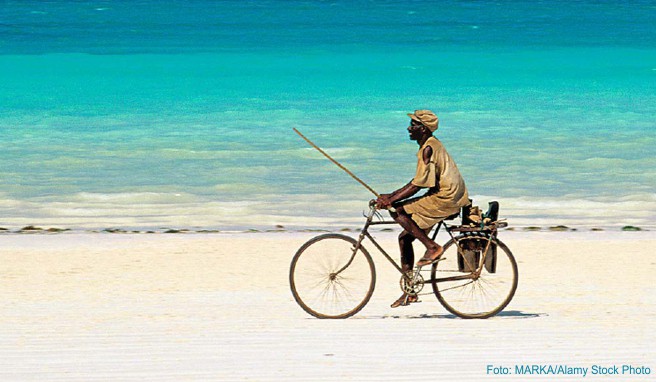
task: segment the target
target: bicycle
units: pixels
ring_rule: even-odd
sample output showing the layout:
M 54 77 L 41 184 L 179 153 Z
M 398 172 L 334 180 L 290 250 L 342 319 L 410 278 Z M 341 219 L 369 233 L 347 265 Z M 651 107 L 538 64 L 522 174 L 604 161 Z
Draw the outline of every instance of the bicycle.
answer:
M 372 200 L 369 204 L 369 212 L 365 215 L 366 220 L 357 240 L 347 235 L 332 233 L 316 236 L 301 246 L 292 259 L 289 277 L 290 287 L 295 300 L 307 313 L 318 318 L 348 318 L 359 312 L 369 301 L 375 288 L 376 272 L 372 257 L 363 245 L 364 237 L 368 238 L 401 275 L 400 286 L 404 293 L 415 296 L 419 295 L 426 284 L 432 284 L 432 291 L 446 310 L 461 318 L 487 318 L 495 315 L 504 309 L 513 298 L 518 282 L 518 272 L 516 260 L 507 246 L 497 238 L 498 229 L 508 225 L 498 219 L 498 203 L 493 201 L 480 224 L 449 225 L 445 221 L 454 219 L 461 215 L 465 221 L 465 213 L 452 215 L 438 224 L 432 236 L 434 241 L 442 226 L 451 238 L 444 246 L 444 251 L 439 261 L 430 265 L 430 276 L 425 275 L 428 271 L 415 266 L 413 270 L 405 273 L 368 231 L 369 226 L 399 223 L 383 219 Z

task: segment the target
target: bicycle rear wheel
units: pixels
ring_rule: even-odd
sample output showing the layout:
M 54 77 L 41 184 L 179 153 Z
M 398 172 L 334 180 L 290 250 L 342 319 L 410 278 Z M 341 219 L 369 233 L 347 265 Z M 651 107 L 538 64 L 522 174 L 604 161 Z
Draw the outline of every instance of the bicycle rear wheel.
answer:
M 457 236 L 445 245 L 442 260 L 432 265 L 431 274 L 433 290 L 440 303 L 450 312 L 462 318 L 487 318 L 496 314 L 505 308 L 513 297 L 517 287 L 518 279 L 518 271 L 516 261 L 507 246 L 497 239 L 485 233 L 475 232 Z M 468 278 L 478 266 L 484 249 L 491 240 L 491 248 L 486 255 L 486 260 L 479 277 Z M 496 247 L 496 254 L 491 250 Z
M 338 234 L 326 234 L 315 237 L 303 245 L 296 253 L 291 263 L 289 279 L 292 293 L 297 303 L 308 313 L 319 318 L 347 318 L 358 312 L 367 304 L 373 293 L 376 278 L 374 265 L 370 256 L 364 248 L 360 247 L 354 256 L 354 249 L 357 242 L 351 237 Z

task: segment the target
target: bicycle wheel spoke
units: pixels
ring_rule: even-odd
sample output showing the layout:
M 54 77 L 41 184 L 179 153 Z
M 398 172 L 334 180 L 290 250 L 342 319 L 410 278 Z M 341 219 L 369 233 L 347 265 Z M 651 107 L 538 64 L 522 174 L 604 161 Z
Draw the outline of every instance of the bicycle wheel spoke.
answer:
M 317 259 L 320 266 L 318 270 L 322 273 L 320 274 L 326 275 L 332 272 L 334 268 L 334 267 L 331 263 L 331 256 L 318 256 Z
M 465 283 L 466 284 L 452 286 L 447 288 L 441 289 L 441 292 L 444 292 L 450 290 L 459 288 L 463 288 L 472 283 L 474 281 L 469 281 Z
M 352 300 L 356 299 L 355 298 L 348 288 L 337 279 L 334 283 L 342 288 L 340 289 L 343 293 L 345 298 Z
M 316 284 L 315 288 L 304 288 L 305 292 L 305 298 L 309 301 L 322 301 L 325 297 L 330 287 L 330 283 L 325 281 L 321 281 L 321 282 Z

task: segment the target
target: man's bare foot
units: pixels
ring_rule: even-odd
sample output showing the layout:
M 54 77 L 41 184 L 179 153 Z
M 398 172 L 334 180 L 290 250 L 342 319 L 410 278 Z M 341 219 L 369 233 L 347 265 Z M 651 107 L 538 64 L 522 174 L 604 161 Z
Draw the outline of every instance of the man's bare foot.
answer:
M 431 264 L 438 260 L 443 253 L 443 247 L 439 246 L 437 248 L 433 249 L 428 249 L 425 253 L 423 257 L 417 262 L 417 266 L 423 266 Z
M 418 301 L 418 297 L 404 293 L 401 297 L 391 304 L 391 308 L 396 308 L 400 306 L 406 306 L 410 304 Z

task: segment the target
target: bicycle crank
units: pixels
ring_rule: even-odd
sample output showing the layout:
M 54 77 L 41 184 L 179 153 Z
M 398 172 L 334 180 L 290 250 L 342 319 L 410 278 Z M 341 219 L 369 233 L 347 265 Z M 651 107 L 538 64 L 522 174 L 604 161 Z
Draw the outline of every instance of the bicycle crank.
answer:
M 420 273 L 416 272 L 412 272 L 407 275 L 402 275 L 400 281 L 400 286 L 402 291 L 407 294 L 415 296 L 419 294 L 423 290 L 424 284 L 424 278 Z

